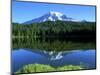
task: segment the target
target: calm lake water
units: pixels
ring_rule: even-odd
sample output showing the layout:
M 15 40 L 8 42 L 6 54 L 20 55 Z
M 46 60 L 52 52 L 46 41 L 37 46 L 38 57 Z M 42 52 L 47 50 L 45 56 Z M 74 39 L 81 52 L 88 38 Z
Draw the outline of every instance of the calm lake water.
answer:
M 94 49 L 82 50 L 76 50 L 66 51 L 62 51 L 58 52 L 54 51 L 38 50 L 24 49 L 17 49 L 13 51 L 12 52 L 12 72 L 15 72 L 24 66 L 28 64 L 36 64 L 34 63 L 43 64 L 48 64 L 54 67 L 57 67 L 67 65 L 79 65 L 84 64 L 87 68 L 88 69 L 95 69 L 96 67 L 96 60 L 95 62 L 96 58 L 95 56 L 96 52 L 95 54 L 96 51 Z
M 14 38 L 12 42 L 13 43 L 12 56 L 12 72 L 16 72 L 17 71 L 26 65 L 30 64 L 34 64 L 36 63 L 41 64 L 45 64 L 49 65 L 53 67 L 58 67 L 68 65 L 80 65 L 78 66 L 82 65 L 85 66 L 86 69 L 95 69 L 96 67 L 96 60 L 95 62 L 96 58 L 95 56 L 96 52 L 95 50 L 96 48 L 95 39 L 79 38 L 75 38 L 71 39 L 67 38 L 34 38 L 30 37 L 32 38 L 24 37 L 26 38 Z

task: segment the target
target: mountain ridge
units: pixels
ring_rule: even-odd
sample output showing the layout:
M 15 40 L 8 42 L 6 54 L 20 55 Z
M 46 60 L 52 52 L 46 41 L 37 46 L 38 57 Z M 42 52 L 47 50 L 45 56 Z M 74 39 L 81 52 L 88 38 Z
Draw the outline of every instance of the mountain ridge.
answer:
M 40 17 L 27 21 L 22 24 L 30 24 L 35 23 L 39 23 L 47 21 L 58 21 L 56 20 L 65 21 L 78 21 L 74 19 L 66 16 L 66 15 L 60 12 L 52 11 L 49 12 Z

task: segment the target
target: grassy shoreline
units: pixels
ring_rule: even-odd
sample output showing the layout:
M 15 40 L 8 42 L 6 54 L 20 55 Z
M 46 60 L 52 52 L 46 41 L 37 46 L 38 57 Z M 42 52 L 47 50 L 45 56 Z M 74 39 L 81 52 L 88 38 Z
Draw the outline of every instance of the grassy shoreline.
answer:
M 60 67 L 55 68 L 49 65 L 39 64 L 30 64 L 25 66 L 21 69 L 19 69 L 16 73 L 15 71 L 16 74 L 25 73 L 32 73 L 43 72 L 47 72 L 60 71 L 64 71 L 67 70 L 65 71 L 72 70 L 79 70 L 84 69 L 83 66 L 84 65 L 75 66 L 77 65 L 67 65 Z

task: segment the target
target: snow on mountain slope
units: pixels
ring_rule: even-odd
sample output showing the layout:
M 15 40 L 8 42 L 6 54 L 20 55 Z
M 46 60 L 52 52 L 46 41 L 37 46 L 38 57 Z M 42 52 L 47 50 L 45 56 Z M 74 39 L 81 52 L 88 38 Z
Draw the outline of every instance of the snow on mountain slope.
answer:
M 58 12 L 50 11 L 49 13 L 45 14 L 42 16 L 38 18 L 30 20 L 31 21 L 24 22 L 24 24 L 25 24 L 38 23 L 48 21 L 58 21 L 56 20 L 65 21 L 76 21 L 76 20 L 68 17 L 62 13 Z

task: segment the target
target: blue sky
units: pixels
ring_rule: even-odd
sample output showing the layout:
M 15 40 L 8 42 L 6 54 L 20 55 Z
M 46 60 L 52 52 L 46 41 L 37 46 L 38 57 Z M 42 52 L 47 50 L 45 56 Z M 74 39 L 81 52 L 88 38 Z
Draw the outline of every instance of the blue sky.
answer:
M 95 21 L 95 14 L 96 14 L 95 10 L 95 6 L 90 6 L 76 5 L 61 4 L 55 4 L 41 3 L 27 2 L 19 2 L 13 1 L 12 6 L 12 20 L 13 22 L 22 23 L 33 19 L 41 16 L 49 12 L 50 11 L 55 11 L 63 13 L 67 16 L 78 20 L 82 20 L 84 19 L 88 21 Z

